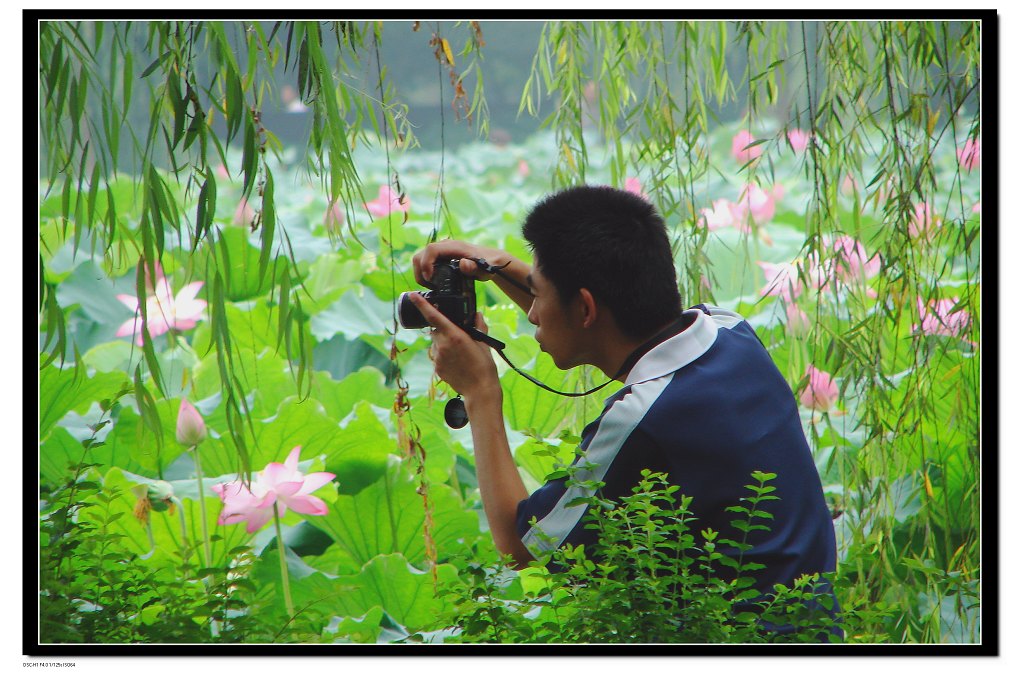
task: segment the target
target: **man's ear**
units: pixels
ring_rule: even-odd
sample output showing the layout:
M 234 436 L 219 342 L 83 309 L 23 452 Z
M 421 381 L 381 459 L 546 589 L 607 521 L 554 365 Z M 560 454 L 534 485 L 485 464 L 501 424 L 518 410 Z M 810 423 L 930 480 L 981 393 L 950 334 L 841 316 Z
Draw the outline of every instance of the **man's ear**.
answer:
M 578 295 L 581 305 L 583 324 L 583 328 L 590 328 L 596 321 L 598 314 L 598 305 L 595 299 L 587 288 L 580 288 Z

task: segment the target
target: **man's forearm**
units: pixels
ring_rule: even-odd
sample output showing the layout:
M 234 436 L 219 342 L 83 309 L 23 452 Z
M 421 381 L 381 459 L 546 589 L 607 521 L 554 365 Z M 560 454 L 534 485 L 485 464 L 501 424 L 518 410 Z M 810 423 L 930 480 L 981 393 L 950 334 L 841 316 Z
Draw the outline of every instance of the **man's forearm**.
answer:
M 508 276 L 527 288 L 528 284 L 527 278 L 531 271 L 531 266 L 512 256 L 505 254 L 507 258 L 499 261 L 488 261 L 492 264 L 499 266 L 509 262 L 507 266 L 501 269 L 502 273 Z M 504 293 L 525 312 L 530 311 L 533 297 L 498 274 L 491 278 Z
M 510 451 L 503 423 L 501 391 L 495 391 L 464 399 L 471 424 L 477 477 L 486 516 L 495 545 L 500 552 L 512 556 L 518 568 L 522 568 L 533 558 L 521 541 L 516 525 L 517 506 L 520 501 L 527 498 L 528 494 Z

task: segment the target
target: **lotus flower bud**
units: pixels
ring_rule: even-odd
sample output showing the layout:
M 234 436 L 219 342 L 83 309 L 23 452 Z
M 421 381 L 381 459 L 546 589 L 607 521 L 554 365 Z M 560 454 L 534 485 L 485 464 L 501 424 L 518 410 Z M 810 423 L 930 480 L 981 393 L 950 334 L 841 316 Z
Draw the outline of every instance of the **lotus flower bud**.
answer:
M 796 336 L 804 336 L 810 331 L 811 325 L 811 320 L 807 314 L 795 304 L 791 303 L 786 305 L 786 329 L 789 334 Z
M 741 163 L 746 163 L 760 156 L 763 150 L 760 145 L 746 147 L 755 142 L 754 138 L 750 131 L 746 130 L 740 130 L 733 138 L 731 152 L 734 158 Z
M 203 419 L 200 414 L 186 399 L 182 399 L 178 415 L 176 427 L 176 440 L 184 446 L 191 447 L 196 446 L 206 438 L 206 428 Z
M 813 365 L 809 365 L 807 369 L 808 383 L 800 398 L 801 403 L 807 408 L 822 412 L 830 410 L 835 404 L 839 397 L 839 390 L 832 377 L 829 373 L 816 369 Z

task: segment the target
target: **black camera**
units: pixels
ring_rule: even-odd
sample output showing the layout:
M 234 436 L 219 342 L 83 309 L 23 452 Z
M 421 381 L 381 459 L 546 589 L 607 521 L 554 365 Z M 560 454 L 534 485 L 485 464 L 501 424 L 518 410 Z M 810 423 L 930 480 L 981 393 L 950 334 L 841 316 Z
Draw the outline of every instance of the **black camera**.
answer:
M 431 283 L 424 284 L 432 290 L 418 293 L 452 322 L 467 331 L 475 325 L 476 301 L 473 277 L 466 277 L 460 270 L 459 259 L 440 260 L 435 263 Z M 402 327 L 406 329 L 424 328 L 429 325 L 423 315 L 411 301 L 409 296 L 410 292 L 405 292 L 400 295 L 398 306 L 399 320 Z

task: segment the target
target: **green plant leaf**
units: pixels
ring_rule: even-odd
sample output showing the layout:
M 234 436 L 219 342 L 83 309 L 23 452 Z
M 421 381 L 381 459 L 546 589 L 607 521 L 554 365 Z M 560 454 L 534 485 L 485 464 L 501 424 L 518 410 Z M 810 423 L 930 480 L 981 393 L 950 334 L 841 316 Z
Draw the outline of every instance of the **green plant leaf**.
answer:
M 131 382 L 124 372 L 97 373 L 91 377 L 86 376 L 83 368 L 61 368 L 56 365 L 50 365 L 42 370 L 39 377 L 40 395 L 40 416 L 39 437 L 41 442 L 47 438 L 54 425 L 68 412 L 72 410 L 82 413 L 94 402 L 107 398 L 112 398 Z
M 314 573 L 291 584 L 295 606 L 312 604 L 317 611 L 347 617 L 360 617 L 378 607 L 408 632 L 431 628 L 447 606 L 445 601 L 436 595 L 432 574 L 412 566 L 403 555 L 397 553 L 377 556 L 364 566 L 358 574 L 330 578 L 320 573 Z M 450 584 L 456 576 L 456 570 L 452 565 L 442 564 L 434 568 L 438 584 Z M 280 567 L 274 560 L 276 571 Z
M 337 495 L 328 515 L 314 518 L 315 524 L 332 536 L 337 545 L 345 549 L 358 564 L 364 564 L 381 554 L 400 553 L 412 564 L 423 566 L 426 562 L 426 547 L 424 537 L 425 513 L 422 496 L 418 492 L 418 480 L 401 464 L 394 460 L 383 477 L 355 495 Z M 427 489 L 433 527 L 432 536 L 440 561 L 465 546 L 462 542 L 478 537 L 478 517 L 465 509 L 461 501 L 449 486 L 432 484 Z

